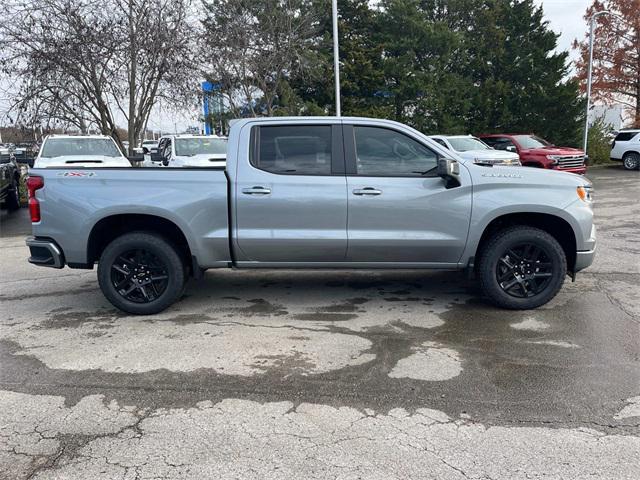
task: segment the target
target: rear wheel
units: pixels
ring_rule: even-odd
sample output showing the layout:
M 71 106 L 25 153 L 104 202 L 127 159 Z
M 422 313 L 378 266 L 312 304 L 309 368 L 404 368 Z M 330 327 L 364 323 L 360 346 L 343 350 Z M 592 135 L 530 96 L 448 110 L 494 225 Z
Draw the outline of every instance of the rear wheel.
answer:
M 633 170 L 640 169 L 640 154 L 636 153 L 627 153 L 623 158 L 623 165 L 625 169 L 629 170 Z
M 543 230 L 526 226 L 514 226 L 496 233 L 486 244 L 481 252 L 478 270 L 482 289 L 494 304 L 503 308 L 514 309 L 532 309 L 544 304 L 551 300 L 560 290 L 567 272 L 566 256 L 564 251 L 555 238 Z
M 147 315 L 163 311 L 177 300 L 183 292 L 186 279 L 185 267 L 175 247 L 161 236 L 152 233 L 136 232 L 118 237 L 107 246 L 102 254 L 98 264 L 98 278 L 101 289 L 106 298 L 116 307 L 128 313 Z
M 7 191 L 6 206 L 9 211 L 14 211 L 20 208 L 20 202 L 19 181 L 16 177 L 14 179 L 11 186 L 8 192 Z

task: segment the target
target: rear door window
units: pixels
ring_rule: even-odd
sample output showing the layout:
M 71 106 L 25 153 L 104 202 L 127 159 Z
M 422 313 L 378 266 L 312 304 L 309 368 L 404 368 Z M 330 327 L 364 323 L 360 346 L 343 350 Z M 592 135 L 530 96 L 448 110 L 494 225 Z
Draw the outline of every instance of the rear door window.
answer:
M 616 136 L 615 141 L 628 141 L 634 138 L 640 132 L 621 132 Z
M 255 167 L 272 173 L 296 175 L 332 175 L 332 127 L 328 125 L 301 125 L 299 126 L 262 126 L 255 129 L 255 146 L 251 158 L 251 164 Z

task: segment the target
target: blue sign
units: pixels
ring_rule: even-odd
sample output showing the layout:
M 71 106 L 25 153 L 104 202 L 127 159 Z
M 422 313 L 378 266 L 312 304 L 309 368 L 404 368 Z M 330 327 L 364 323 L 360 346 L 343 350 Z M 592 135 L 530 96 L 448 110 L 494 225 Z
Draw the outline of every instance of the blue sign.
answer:
M 205 121 L 205 134 L 210 135 L 212 130 L 209 122 L 210 106 L 210 101 L 211 93 L 218 91 L 222 88 L 220 83 L 214 83 L 207 81 L 201 83 L 203 94 L 203 113 Z

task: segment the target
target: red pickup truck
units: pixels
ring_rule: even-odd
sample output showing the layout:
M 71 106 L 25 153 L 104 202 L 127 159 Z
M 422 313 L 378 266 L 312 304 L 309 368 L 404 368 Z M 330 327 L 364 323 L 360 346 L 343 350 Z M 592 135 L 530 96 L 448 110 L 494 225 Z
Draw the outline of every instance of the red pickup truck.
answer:
M 583 151 L 575 148 L 554 146 L 545 140 L 532 134 L 487 134 L 478 136 L 483 142 L 496 149 L 517 152 L 523 166 L 552 169 L 579 174 L 585 174 L 587 157 Z

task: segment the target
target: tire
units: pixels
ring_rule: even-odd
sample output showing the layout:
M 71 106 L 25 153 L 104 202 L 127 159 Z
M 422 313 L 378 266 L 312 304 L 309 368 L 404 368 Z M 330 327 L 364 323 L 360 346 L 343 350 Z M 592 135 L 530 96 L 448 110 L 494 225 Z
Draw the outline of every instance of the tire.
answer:
M 146 232 L 134 232 L 115 238 L 103 251 L 98 264 L 98 279 L 101 290 L 110 303 L 124 312 L 141 315 L 149 315 L 161 312 L 178 300 L 184 291 L 186 279 L 186 268 L 175 247 L 160 235 Z
M 640 169 L 640 154 L 636 153 L 627 153 L 623 158 L 623 165 L 626 170 L 635 170 Z
M 19 210 L 20 205 L 19 180 L 14 178 L 12 185 L 8 191 L 7 190 L 6 206 L 9 211 Z
M 567 265 L 565 252 L 555 238 L 543 230 L 527 226 L 513 226 L 497 232 L 486 243 L 480 255 L 478 270 L 481 287 L 485 295 L 498 307 L 509 309 L 532 309 L 548 303 L 561 288 L 567 273 Z

